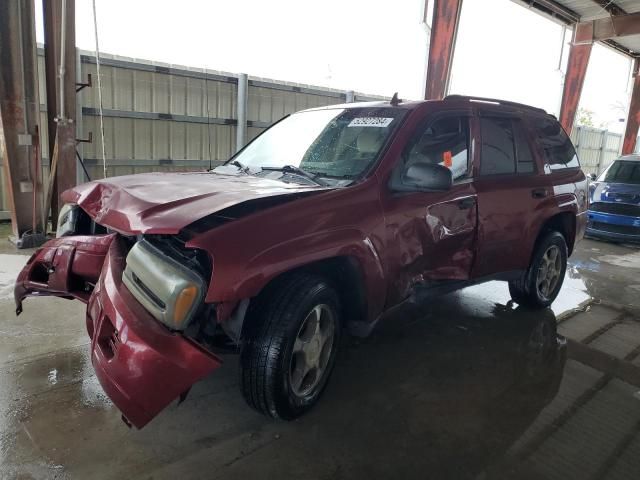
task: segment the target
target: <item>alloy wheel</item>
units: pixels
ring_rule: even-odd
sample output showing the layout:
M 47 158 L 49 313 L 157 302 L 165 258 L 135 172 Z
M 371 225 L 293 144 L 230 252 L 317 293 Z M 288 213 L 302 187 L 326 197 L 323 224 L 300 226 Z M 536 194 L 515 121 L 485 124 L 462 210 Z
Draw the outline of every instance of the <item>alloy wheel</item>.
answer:
M 334 346 L 336 333 L 336 322 L 333 314 L 329 306 L 325 304 L 318 304 L 310 311 L 302 323 L 296 337 L 292 354 L 289 372 L 289 381 L 294 394 L 299 397 L 304 397 L 314 393 L 326 374 L 328 366 Z
M 539 292 L 545 298 L 550 298 L 560 279 L 562 271 L 562 259 L 559 247 L 555 245 L 551 245 L 546 251 L 542 258 L 538 271 L 536 284 Z

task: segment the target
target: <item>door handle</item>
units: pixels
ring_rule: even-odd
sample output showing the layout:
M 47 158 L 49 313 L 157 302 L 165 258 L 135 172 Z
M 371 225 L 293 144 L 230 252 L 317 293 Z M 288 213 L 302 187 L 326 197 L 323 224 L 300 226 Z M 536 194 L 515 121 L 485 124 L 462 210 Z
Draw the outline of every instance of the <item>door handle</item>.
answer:
M 546 188 L 541 188 L 539 189 L 533 189 L 531 192 L 533 198 L 539 199 L 544 198 L 548 196 L 548 192 Z
M 475 199 L 472 197 L 467 197 L 458 201 L 458 206 L 461 210 L 463 209 L 467 209 L 473 207 L 475 204 Z

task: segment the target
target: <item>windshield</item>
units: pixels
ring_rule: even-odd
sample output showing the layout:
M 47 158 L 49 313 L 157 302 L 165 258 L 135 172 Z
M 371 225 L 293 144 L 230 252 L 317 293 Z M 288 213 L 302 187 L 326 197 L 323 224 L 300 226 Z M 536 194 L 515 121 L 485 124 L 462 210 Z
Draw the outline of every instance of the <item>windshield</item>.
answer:
M 636 184 L 640 184 L 640 161 L 634 161 L 616 160 L 600 177 L 600 181 L 615 183 Z
M 328 109 L 295 113 L 276 124 L 258 137 L 237 155 L 232 159 L 252 171 L 258 171 L 263 168 L 281 168 L 287 166 L 297 167 L 313 174 L 320 176 L 354 179 L 366 172 L 376 161 L 383 146 L 399 123 L 404 111 L 396 108 L 372 108 Z

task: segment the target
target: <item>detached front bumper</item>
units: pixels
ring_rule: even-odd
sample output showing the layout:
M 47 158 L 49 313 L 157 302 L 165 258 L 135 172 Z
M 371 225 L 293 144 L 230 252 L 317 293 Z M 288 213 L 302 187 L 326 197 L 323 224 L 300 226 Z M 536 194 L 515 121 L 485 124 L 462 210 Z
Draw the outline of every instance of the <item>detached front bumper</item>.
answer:
M 181 334 L 171 332 L 152 317 L 131 295 L 121 280 L 125 262 L 125 252 L 117 237 L 111 244 L 105 259 L 101 275 L 88 301 L 86 318 L 88 332 L 91 339 L 91 358 L 97 376 L 104 390 L 130 423 L 141 429 L 174 399 L 187 391 L 193 385 L 222 364 L 220 359 Z
M 586 232 L 587 235 L 613 241 L 640 242 L 640 218 L 636 217 L 605 213 L 592 211 L 588 211 L 588 222 Z

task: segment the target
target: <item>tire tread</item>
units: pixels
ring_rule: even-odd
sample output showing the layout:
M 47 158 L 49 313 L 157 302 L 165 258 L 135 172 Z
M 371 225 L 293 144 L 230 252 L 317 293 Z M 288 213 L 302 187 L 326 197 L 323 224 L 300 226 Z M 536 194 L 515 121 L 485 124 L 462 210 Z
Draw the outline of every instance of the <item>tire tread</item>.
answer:
M 242 392 L 248 404 L 259 412 L 277 419 L 288 419 L 292 417 L 291 412 L 283 411 L 276 403 L 276 386 L 273 379 L 279 378 L 279 370 L 285 366 L 277 364 L 286 347 L 291 323 L 295 321 L 294 314 L 295 308 L 309 293 L 313 288 L 326 283 L 320 276 L 306 273 L 296 273 L 285 278 L 276 287 L 265 294 L 265 298 L 257 298 L 258 304 L 251 317 L 247 319 L 249 323 L 246 338 L 241 355 Z

